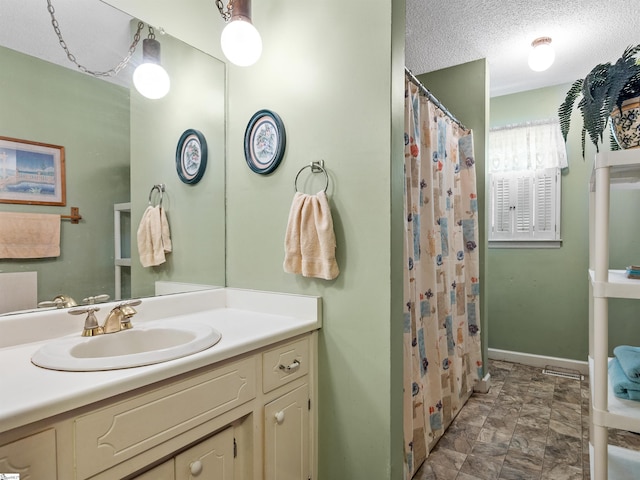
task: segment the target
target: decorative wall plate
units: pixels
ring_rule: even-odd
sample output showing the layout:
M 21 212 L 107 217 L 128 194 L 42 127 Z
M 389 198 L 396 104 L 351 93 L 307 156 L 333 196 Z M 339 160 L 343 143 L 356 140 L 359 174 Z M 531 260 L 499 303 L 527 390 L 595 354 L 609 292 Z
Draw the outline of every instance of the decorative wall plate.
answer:
M 187 129 L 181 136 L 178 143 L 176 151 L 176 167 L 179 178 L 185 183 L 190 184 L 198 183 L 201 179 L 206 169 L 207 161 L 207 147 L 206 140 L 202 133 L 197 130 L 191 129 Z
M 284 125 L 281 119 L 276 113 L 269 110 L 264 109 L 255 113 L 250 120 L 245 132 L 244 152 L 247 163 L 250 169 L 255 172 L 261 174 L 268 174 L 272 172 L 276 169 L 283 158 L 286 146 L 286 135 Z

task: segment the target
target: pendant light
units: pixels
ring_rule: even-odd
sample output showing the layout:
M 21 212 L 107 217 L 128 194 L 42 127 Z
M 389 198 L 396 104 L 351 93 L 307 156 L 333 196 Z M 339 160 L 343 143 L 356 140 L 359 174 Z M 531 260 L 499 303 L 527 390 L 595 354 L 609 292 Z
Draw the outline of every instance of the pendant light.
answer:
M 531 43 L 532 49 L 530 52 L 528 60 L 529 67 L 534 71 L 538 71 L 538 72 L 546 70 L 552 65 L 555 59 L 555 53 L 553 48 L 551 45 L 552 39 L 549 37 L 538 37 Z
M 140 94 L 150 99 L 158 99 L 163 97 L 170 91 L 170 78 L 166 71 L 162 66 L 160 62 L 160 42 L 155 39 L 155 35 L 151 26 L 149 26 L 149 34 L 148 38 L 143 40 L 143 58 L 142 62 L 135 70 L 133 74 L 133 82 L 136 89 Z
M 251 0 L 230 0 L 225 13 L 223 10 L 221 1 L 217 4 L 223 19 L 228 22 L 221 35 L 221 47 L 224 54 L 231 63 L 240 66 L 248 66 L 252 65 L 260 58 L 262 51 L 262 42 L 261 37 L 258 31 L 253 25 L 251 19 Z

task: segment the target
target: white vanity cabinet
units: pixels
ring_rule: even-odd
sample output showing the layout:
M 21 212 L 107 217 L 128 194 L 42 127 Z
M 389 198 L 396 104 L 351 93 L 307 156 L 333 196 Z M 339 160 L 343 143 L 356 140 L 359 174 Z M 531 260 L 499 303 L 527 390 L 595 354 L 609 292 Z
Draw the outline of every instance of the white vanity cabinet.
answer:
M 149 386 L 138 389 L 37 423 L 40 429 L 31 433 L 29 425 L 0 436 L 0 445 L 6 440 L 12 440 L 0 448 L 0 472 L 22 473 L 24 478 L 111 480 L 115 478 L 134 478 L 138 480 L 159 480 L 212 479 L 219 480 L 250 479 L 307 480 L 315 477 L 315 442 L 311 440 L 315 427 L 311 407 L 315 408 L 317 331 L 312 331 Z

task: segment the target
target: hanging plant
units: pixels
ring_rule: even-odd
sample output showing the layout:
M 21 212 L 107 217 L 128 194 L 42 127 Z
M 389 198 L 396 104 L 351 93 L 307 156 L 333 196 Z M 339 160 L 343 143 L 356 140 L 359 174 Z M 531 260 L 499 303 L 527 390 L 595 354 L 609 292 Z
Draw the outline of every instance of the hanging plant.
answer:
M 640 96 L 640 64 L 637 55 L 640 51 L 640 45 L 628 47 L 617 61 L 613 64 L 608 62 L 595 66 L 585 78 L 576 80 L 572 85 L 558 111 L 561 129 L 565 142 L 570 128 L 571 116 L 576 100 L 581 97 L 578 106 L 583 119 L 582 134 L 582 154 L 585 158 L 585 142 L 587 133 L 597 152 L 600 144 L 603 140 L 603 133 L 609 122 L 610 117 L 615 110 L 622 114 L 624 101 Z M 640 143 L 640 130 L 635 135 Z M 611 143 L 616 150 L 617 145 L 614 139 Z

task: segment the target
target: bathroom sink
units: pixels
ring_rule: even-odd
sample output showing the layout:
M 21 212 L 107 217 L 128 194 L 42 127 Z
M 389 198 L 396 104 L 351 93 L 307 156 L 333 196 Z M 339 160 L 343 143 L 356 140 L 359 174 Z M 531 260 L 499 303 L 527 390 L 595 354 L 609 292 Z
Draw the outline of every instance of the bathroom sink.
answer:
M 49 369 L 68 371 L 92 371 L 122 369 L 164 362 L 196 353 L 215 345 L 221 338 L 221 334 L 213 328 L 203 323 L 183 321 L 159 321 L 139 324 L 135 324 L 134 328 L 116 333 L 87 337 L 82 337 L 79 333 L 72 336 L 63 337 L 50 341 L 34 353 L 31 360 L 35 365 Z

